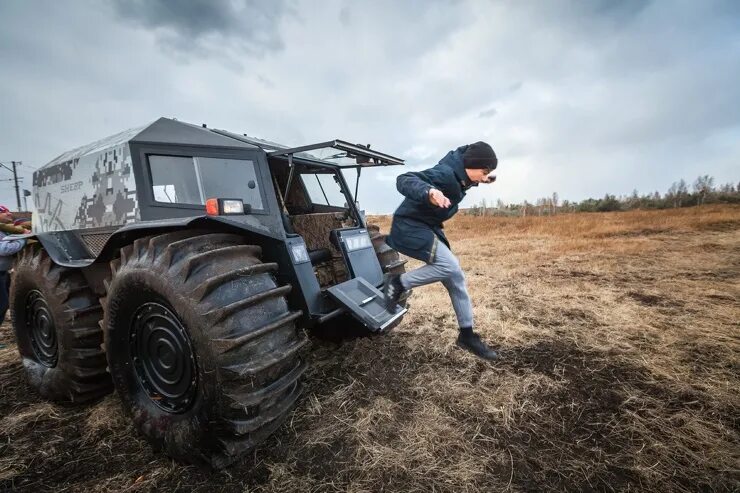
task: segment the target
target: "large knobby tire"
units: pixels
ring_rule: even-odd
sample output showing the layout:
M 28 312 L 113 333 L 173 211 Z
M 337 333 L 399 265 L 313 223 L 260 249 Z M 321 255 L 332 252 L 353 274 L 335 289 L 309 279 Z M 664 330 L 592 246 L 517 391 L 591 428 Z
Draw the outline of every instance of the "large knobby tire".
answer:
M 401 258 L 399 253 L 388 245 L 386 242 L 387 235 L 380 233 L 380 227 L 374 224 L 368 224 L 367 229 L 375 251 L 384 274 L 402 274 L 406 272 L 405 265 L 406 262 Z
M 18 254 L 10 295 L 10 305 L 16 339 L 28 382 L 45 398 L 57 401 L 78 402 L 90 401 L 109 393 L 112 387 L 110 377 L 106 369 L 106 359 L 101 347 L 103 336 L 99 323 L 103 315 L 99 302 L 80 271 L 56 265 L 42 248 L 37 244 L 25 248 Z
M 260 262 L 260 247 L 245 244 L 239 235 L 212 233 L 193 236 L 193 232 L 175 232 L 138 240 L 121 250 L 121 259 L 112 263 L 113 274 L 108 287 L 104 325 L 106 329 L 105 347 L 113 380 L 126 412 L 133 417 L 135 426 L 154 447 L 181 461 L 224 467 L 254 448 L 278 428 L 301 394 L 299 378 L 306 368 L 298 352 L 308 341 L 296 331 L 295 321 L 302 312 L 290 312 L 285 297 L 291 286 L 278 286 L 272 274 L 278 265 Z

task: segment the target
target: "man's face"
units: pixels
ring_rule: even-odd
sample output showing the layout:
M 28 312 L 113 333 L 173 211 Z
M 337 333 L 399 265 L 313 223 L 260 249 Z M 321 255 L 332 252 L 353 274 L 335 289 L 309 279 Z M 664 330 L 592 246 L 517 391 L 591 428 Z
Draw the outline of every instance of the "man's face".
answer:
M 5 223 L 5 224 L 13 222 L 13 218 L 11 214 L 9 213 L 0 213 L 0 223 Z
M 492 171 L 492 170 L 485 168 L 478 169 L 474 168 L 466 168 L 466 172 L 470 180 L 475 183 L 485 183 L 489 182 L 488 176 Z

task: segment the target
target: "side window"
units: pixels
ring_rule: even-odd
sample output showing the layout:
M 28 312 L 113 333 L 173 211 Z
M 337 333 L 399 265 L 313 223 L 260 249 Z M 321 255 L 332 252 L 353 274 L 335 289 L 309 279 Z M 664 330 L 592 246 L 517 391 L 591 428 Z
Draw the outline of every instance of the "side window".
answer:
M 149 159 L 154 197 L 156 201 L 167 203 L 200 204 L 205 204 L 201 193 L 194 161 L 192 157 L 182 157 L 151 155 Z
M 312 203 L 347 208 L 347 200 L 333 174 L 311 173 L 303 173 L 301 177 Z
M 261 193 L 254 163 L 250 160 L 244 160 L 204 157 L 196 157 L 198 168 L 204 191 L 207 197 L 240 198 L 253 209 L 262 210 L 263 206 Z
M 152 180 L 152 190 L 155 201 L 162 203 L 197 205 L 204 205 L 207 198 L 227 198 L 242 199 L 245 205 L 249 204 L 253 210 L 264 211 L 262 194 L 254 163 L 250 160 L 207 157 L 190 157 L 155 155 L 148 155 L 149 164 Z

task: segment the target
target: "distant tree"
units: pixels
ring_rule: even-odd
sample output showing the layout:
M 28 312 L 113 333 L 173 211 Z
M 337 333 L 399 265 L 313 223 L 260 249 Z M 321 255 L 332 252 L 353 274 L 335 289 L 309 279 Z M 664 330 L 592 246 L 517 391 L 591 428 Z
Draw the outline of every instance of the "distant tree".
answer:
M 718 188 L 714 195 L 714 200 L 723 203 L 740 203 L 740 190 L 736 190 L 734 183 L 727 183 L 718 187 Z
M 653 209 L 660 208 L 662 204 L 661 205 L 662 200 L 661 197 L 660 192 L 656 191 L 645 195 L 641 198 L 642 207 L 646 209 Z
M 596 208 L 597 211 L 603 212 L 612 211 L 616 211 L 621 210 L 621 205 L 619 201 L 615 195 L 605 194 L 604 198 L 598 201 Z
M 632 193 L 628 199 L 627 200 L 627 205 L 629 209 L 633 209 L 641 207 L 640 206 L 640 198 L 637 189 L 633 189 Z
M 495 208 L 483 199 L 477 204 L 464 211 L 468 215 L 519 215 L 525 217 L 534 213 L 541 215 L 553 215 L 559 211 L 576 212 L 620 211 L 639 208 L 654 209 L 687 207 L 707 203 L 740 203 L 740 183 L 726 183 L 715 187 L 714 179 L 708 175 L 698 176 L 693 185 L 693 194 L 684 179 L 672 183 L 663 197 L 658 190 L 641 196 L 635 188 L 630 195 L 619 195 L 607 194 L 601 199 L 588 198 L 581 201 L 560 200 L 556 191 L 549 197 L 538 198 L 533 204 L 525 200 L 519 204 L 513 203 L 505 204 L 501 199 L 497 199 Z
M 681 207 L 681 200 L 679 190 L 679 182 L 674 182 L 668 190 L 665 196 L 666 201 L 670 203 L 674 208 Z
M 576 210 L 579 212 L 596 212 L 600 204 L 600 200 L 589 198 L 582 201 L 577 205 Z
M 544 211 L 548 204 L 548 199 L 546 198 L 541 198 L 537 199 L 536 204 L 539 216 L 542 216 Z
M 695 191 L 699 197 L 699 205 L 704 204 L 708 195 L 713 191 L 714 181 L 713 177 L 708 175 L 698 176 L 693 186 Z
M 688 188 L 685 180 L 681 179 L 678 183 L 677 190 L 678 207 L 681 207 L 683 203 L 689 195 Z

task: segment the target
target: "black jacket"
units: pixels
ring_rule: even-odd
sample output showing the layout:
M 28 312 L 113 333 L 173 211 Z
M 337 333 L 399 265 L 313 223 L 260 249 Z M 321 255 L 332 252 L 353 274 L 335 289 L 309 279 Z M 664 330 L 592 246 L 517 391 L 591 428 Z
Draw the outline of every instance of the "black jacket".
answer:
M 448 153 L 435 167 L 419 172 L 407 172 L 397 177 L 397 190 L 406 197 L 394 214 L 390 233 L 387 242 L 391 247 L 408 256 L 429 263 L 433 262 L 438 239 L 446 245 L 450 246 L 442 230 L 444 221 L 452 217 L 458 210 L 458 205 L 464 197 L 468 188 L 474 185 L 468 178 L 464 168 L 462 156 L 468 146 L 464 146 Z M 447 209 L 432 205 L 429 199 L 429 192 L 433 187 L 439 190 L 451 201 L 451 206 Z

